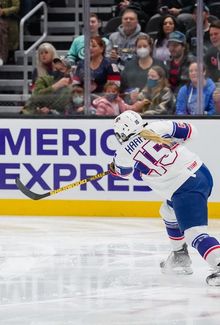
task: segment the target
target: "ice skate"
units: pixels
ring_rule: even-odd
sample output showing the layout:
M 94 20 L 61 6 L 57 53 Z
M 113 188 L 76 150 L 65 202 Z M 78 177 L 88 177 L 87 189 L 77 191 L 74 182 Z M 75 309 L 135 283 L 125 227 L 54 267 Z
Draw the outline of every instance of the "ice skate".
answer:
M 185 244 L 184 244 L 182 249 L 178 251 L 172 251 L 170 255 L 168 256 L 167 260 L 161 262 L 160 265 L 162 272 L 162 273 L 169 274 L 183 274 L 188 275 L 193 273 L 191 266 L 192 263 L 188 253 L 187 245 Z
M 218 265 L 212 274 L 209 275 L 206 279 L 207 284 L 211 286 L 220 286 L 220 264 L 218 264 Z

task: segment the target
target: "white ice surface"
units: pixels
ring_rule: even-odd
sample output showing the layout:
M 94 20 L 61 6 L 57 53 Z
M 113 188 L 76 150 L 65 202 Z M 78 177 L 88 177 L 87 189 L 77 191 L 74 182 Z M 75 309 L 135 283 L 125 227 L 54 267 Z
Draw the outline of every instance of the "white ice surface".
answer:
M 159 262 L 169 254 L 170 248 L 161 219 L 104 218 L 36 217 L 0 217 L 0 325 L 208 325 L 220 325 L 220 287 L 209 287 L 204 280 L 210 272 L 209 267 L 202 259 L 194 249 L 190 248 L 194 271 L 193 275 L 183 276 L 170 276 L 162 275 L 159 268 Z M 220 238 L 220 220 L 210 220 L 210 233 Z

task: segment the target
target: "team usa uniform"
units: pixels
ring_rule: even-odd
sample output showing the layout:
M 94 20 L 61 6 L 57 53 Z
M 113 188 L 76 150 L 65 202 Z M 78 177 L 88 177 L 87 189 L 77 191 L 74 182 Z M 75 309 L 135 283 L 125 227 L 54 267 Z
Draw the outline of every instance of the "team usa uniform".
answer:
M 188 244 L 195 248 L 204 259 L 215 269 L 211 275 L 206 278 L 209 285 L 220 285 L 220 244 L 218 240 L 207 233 L 208 215 L 207 202 L 212 190 L 213 182 L 212 177 L 208 169 L 197 155 L 186 148 L 185 143 L 197 135 L 197 130 L 193 125 L 184 122 L 180 123 L 173 121 L 157 121 L 145 125 L 140 115 L 132 111 L 127 111 L 116 117 L 114 127 L 115 134 L 121 145 L 116 152 L 113 162 L 110 167 L 110 169 L 114 175 L 119 177 L 128 178 L 132 175 L 134 171 L 140 173 L 143 180 L 152 190 L 159 194 L 164 201 L 160 209 L 160 213 L 164 221 L 168 235 L 171 241 L 172 247 L 172 252 L 166 261 L 161 262 L 161 268 L 164 273 L 181 273 L 192 274 L 191 262 L 186 245 Z M 148 137 L 142 135 L 144 129 L 154 135 L 159 135 L 160 139 L 169 139 L 169 143 L 160 143 L 150 136 Z

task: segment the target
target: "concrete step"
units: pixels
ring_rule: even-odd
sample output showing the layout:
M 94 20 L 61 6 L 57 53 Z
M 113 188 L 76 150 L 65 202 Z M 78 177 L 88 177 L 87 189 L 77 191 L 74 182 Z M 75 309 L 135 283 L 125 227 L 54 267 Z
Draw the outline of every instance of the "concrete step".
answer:
M 21 94 L 0 94 L 0 114 L 18 114 L 21 110 L 25 103 L 30 97 L 32 95 L 28 94 L 25 95 Z
M 57 50 L 64 50 L 68 51 L 71 45 L 74 38 L 72 35 L 49 35 L 45 38 L 44 42 L 47 42 L 52 43 Z M 29 35 L 24 37 L 25 45 L 24 43 L 25 49 L 29 48 L 32 44 L 38 40 L 40 36 L 29 36 Z
M 22 79 L 23 81 L 24 75 L 24 66 L 22 65 L 5 65 L 1 67 L 0 72 L 0 80 L 3 79 L 13 80 L 14 79 Z M 27 69 L 28 71 L 28 77 L 31 78 L 33 69 L 32 65 L 28 65 Z
M 12 91 L 12 93 L 15 92 L 23 93 L 23 89 L 24 81 L 21 79 L 0 79 L 0 88 L 1 92 L 7 92 L 7 93 Z M 31 83 L 31 79 L 29 79 L 28 82 L 28 84 Z
M 23 106 L 1 106 L 1 103 L 0 105 L 0 114 L 19 114 Z
M 24 94 L 26 95 L 22 94 L 0 94 L 0 102 L 25 102 L 30 98 L 31 94 Z
M 2 71 L 11 72 L 15 71 L 20 72 L 20 71 L 23 72 L 24 68 L 24 66 L 22 65 L 8 65 L 4 64 L 6 65 L 1 66 L 0 70 L 0 74 Z M 28 65 L 27 69 L 29 70 L 27 71 L 32 71 L 33 69 L 32 65 Z
M 72 43 L 74 36 L 72 35 L 49 35 L 45 38 L 45 42 L 49 42 L 54 43 L 54 42 L 58 43 L 58 42 L 62 43 L 69 42 L 67 43 Z M 24 37 L 24 41 L 26 42 L 33 43 L 37 41 L 40 37 L 40 35 L 25 35 Z
M 48 21 L 48 34 L 57 34 L 55 35 L 63 34 L 68 35 L 66 34 L 74 35 L 76 32 L 76 30 L 78 27 L 74 21 Z
M 77 12 L 81 14 L 83 13 L 83 9 L 84 8 L 80 7 L 76 10 L 76 8 L 72 6 L 73 7 L 49 7 L 48 10 L 48 15 L 53 14 L 77 14 L 75 13 Z M 111 5 L 108 5 L 105 0 L 104 5 L 102 0 L 102 6 L 91 6 L 91 12 L 99 14 L 100 13 L 112 13 L 112 9 Z M 112 6 L 114 5 L 113 3 Z
M 84 24 L 82 15 L 83 13 L 83 7 L 74 8 L 76 7 L 65 7 L 59 8 L 55 7 L 53 8 L 48 8 L 48 34 L 52 35 L 57 34 L 77 35 L 82 32 L 82 27 Z M 111 5 L 106 4 L 106 0 L 104 5 L 90 5 L 91 9 L 91 12 L 97 13 L 102 22 L 102 26 L 104 27 L 110 18 L 111 19 L 113 16 L 113 9 Z M 43 15 L 41 18 L 41 30 L 43 30 L 43 24 L 42 26 L 43 19 Z M 78 18 L 78 22 L 76 19 L 76 14 Z
M 24 95 L 20 93 L 18 94 L 0 94 L 0 114 L 18 114 L 21 110 L 27 100 L 30 98 L 31 94 L 26 94 Z

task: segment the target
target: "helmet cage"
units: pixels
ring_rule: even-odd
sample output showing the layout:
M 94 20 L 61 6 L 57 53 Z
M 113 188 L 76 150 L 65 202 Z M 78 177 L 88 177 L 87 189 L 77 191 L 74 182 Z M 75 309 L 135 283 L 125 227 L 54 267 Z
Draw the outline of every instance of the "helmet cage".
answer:
M 119 134 L 117 131 L 115 134 L 116 138 L 119 142 L 121 144 L 129 139 L 130 137 L 135 135 L 135 133 L 132 133 L 128 135 L 128 136 L 123 133 Z

